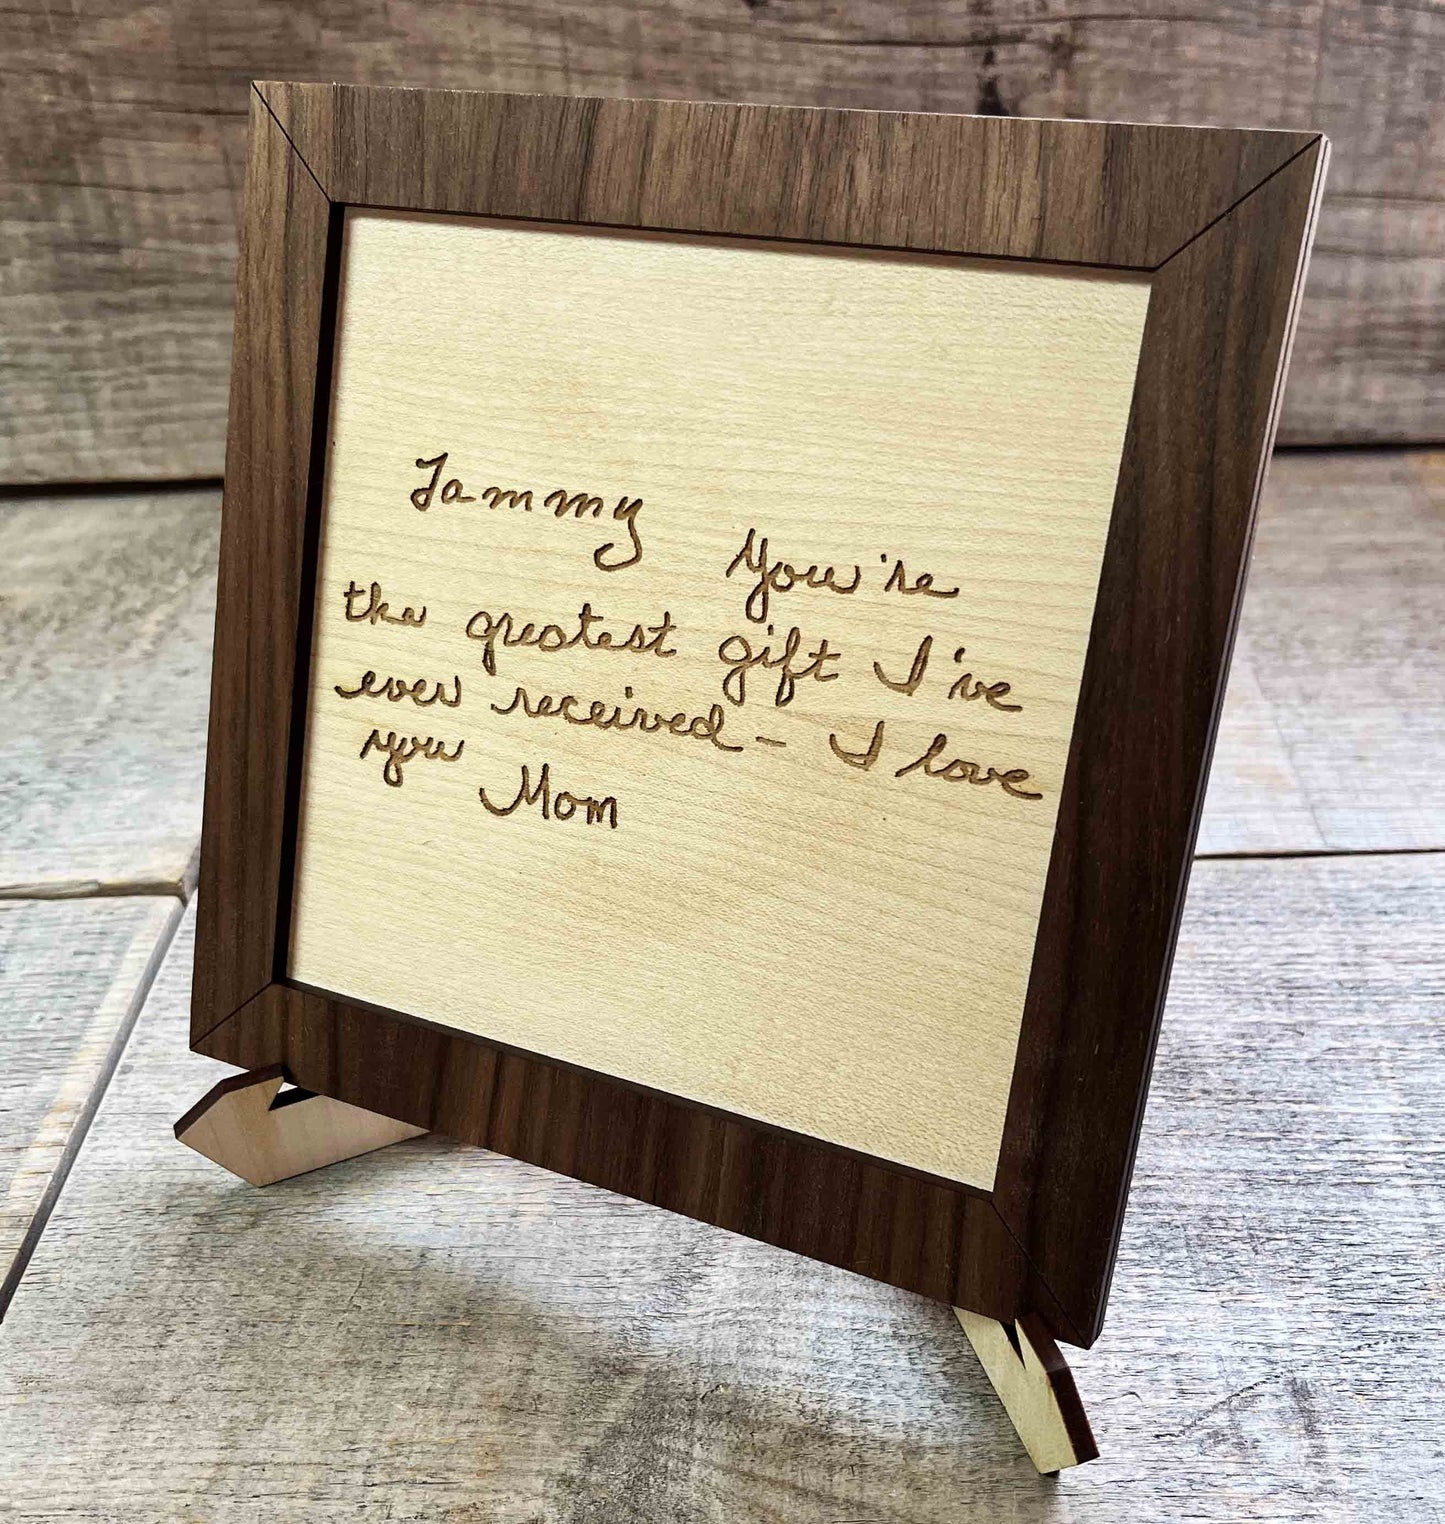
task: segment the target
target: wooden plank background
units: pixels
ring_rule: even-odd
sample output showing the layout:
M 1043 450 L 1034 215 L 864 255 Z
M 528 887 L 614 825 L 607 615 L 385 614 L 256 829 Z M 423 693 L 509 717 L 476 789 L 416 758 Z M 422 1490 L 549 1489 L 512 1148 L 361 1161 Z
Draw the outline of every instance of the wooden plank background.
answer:
M 0 0 L 0 482 L 156 480 L 220 475 L 247 83 L 255 77 L 766 101 L 843 106 L 1316 128 L 1332 135 L 1335 153 L 1298 340 L 1281 438 L 1287 442 L 1445 440 L 1445 327 L 1435 319 L 1445 292 L 1445 7 L 1381 0 L 1142 0 L 1083 14 L 1059 0 L 907 0 L 634 0 L 575 7 L 549 0 L 504 0 L 483 6 L 326 0 L 306 7 L 258 6 L 239 0 L 184 0 L 141 8 L 116 0 Z
M 0 672 L 3 676 L 5 721 L 0 734 L 0 897 L 124 894 L 179 894 L 194 869 L 200 826 L 218 535 L 218 492 L 213 488 L 176 488 L 135 493 L 32 496 L 0 502 Z
M 181 899 L 135 895 L 121 897 L 48 900 L 0 899 L 0 970 L 3 974 L 4 1004 L 0 1028 L 0 1317 L 32 1247 L 32 1230 L 43 1218 L 115 1062 L 181 915 Z
M 788 1520 L 788 1524 L 934 1524 L 962 1520 L 1082 1524 L 1271 1521 L 1438 1523 L 1442 1481 L 1439 1238 L 1445 1227 L 1445 1166 L 1434 1109 L 1445 1064 L 1436 1026 L 1445 989 L 1445 858 L 1371 855 L 1199 863 L 1190 893 L 1105 1339 L 1073 1359 L 1103 1452 L 1100 1462 L 1043 1482 L 1034 1473 L 946 1307 L 498 1156 L 427 1137 L 257 1192 L 174 1142 L 168 1125 L 219 1073 L 185 1046 L 191 919 L 183 926 L 0 1333 L 0 1492 L 24 1518 L 87 1520 L 483 1520 L 567 1524 Z
M 1055 1484 L 1036 1478 L 945 1308 L 497 1157 L 428 1138 L 257 1194 L 175 1144 L 169 1124 L 220 1072 L 185 1048 L 194 852 L 197 843 L 217 511 L 215 488 L 21 495 L 0 504 L 0 983 L 0 1316 L 0 1504 L 28 1518 L 672 1518 L 1173 1520 L 1441 1518 L 1439 1242 L 1445 1221 L 1439 1114 L 1445 759 L 1443 453 L 1284 456 L 1272 469 L 1199 848 L 1194 876 L 1105 1339 L 1073 1360 L 1105 1457 Z M 0 0 L 0 484 L 172 481 L 220 475 L 247 81 L 280 77 L 1321 128 L 1335 151 L 1282 436 L 1291 441 L 1444 441 L 1445 5 L 1438 0 L 1154 0 L 1071 11 L 1061 0 L 647 0 L 242 4 L 237 0 Z

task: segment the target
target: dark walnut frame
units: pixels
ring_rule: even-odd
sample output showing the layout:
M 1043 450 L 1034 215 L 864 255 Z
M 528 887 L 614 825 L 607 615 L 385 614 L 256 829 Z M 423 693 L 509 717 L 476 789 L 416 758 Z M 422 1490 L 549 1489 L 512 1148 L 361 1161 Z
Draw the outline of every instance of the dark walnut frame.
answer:
M 1269 451 L 1327 145 L 1315 134 L 264 83 L 253 92 L 227 461 L 191 1039 L 194 1050 L 252 1069 L 279 1063 L 299 1085 L 1008 1322 L 1034 1314 L 1057 1338 L 1087 1346 L 1100 1332 L 1216 725 L 1255 509 Z M 1153 273 L 1152 293 L 1049 871 L 995 1187 L 989 1194 L 287 980 L 287 930 L 341 226 L 348 205 L 947 253 Z

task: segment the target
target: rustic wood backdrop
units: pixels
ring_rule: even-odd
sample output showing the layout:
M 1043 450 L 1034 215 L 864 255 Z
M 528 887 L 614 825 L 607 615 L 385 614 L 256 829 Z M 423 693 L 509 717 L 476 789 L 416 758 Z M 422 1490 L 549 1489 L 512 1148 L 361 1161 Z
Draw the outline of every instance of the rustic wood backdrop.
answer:
M 1445 290 L 1445 4 L 1375 0 L 1137 0 L 1079 15 L 1061 0 L 607 0 L 581 7 L 545 0 L 423 4 L 421 0 L 321 0 L 303 7 L 244 0 L 184 0 L 143 6 L 119 0 L 0 0 L 0 483 L 205 478 L 221 473 L 247 82 L 279 78 L 1323 129 L 1336 149 L 1304 309 L 1281 438 L 1288 443 L 1445 440 L 1445 329 L 1436 319 Z

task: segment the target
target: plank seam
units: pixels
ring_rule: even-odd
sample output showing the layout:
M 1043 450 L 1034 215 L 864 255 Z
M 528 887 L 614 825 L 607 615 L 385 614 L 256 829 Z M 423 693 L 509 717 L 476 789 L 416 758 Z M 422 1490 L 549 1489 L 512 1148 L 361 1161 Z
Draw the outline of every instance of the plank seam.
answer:
M 84 1106 L 69 1135 L 58 1162 L 0 1286 L 0 1322 L 3 1322 L 75 1163 L 164 960 L 173 945 L 187 906 L 185 900 L 177 896 L 166 922 L 146 962 L 124 1017 L 119 1025 Z
M 177 493 L 201 490 L 221 490 L 223 483 L 221 477 L 162 477 L 106 480 L 57 478 L 42 482 L 22 483 L 0 483 L 0 503 L 69 497 L 101 497 L 160 492 Z
M 109 882 L 100 880 L 68 880 L 60 879 L 36 882 L 20 882 L 0 884 L 0 901 L 28 900 L 47 901 L 136 897 L 176 897 L 184 902 L 190 899 L 184 874 L 181 879 L 138 879 Z
M 1246 849 L 1202 852 L 1195 854 L 1195 862 L 1220 861 L 1285 861 L 1301 859 L 1326 859 L 1341 858 L 1445 855 L 1445 846 L 1404 847 L 1314 848 L 1272 850 L 1254 850 Z

